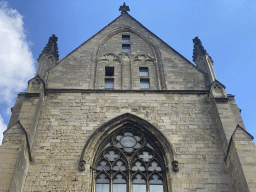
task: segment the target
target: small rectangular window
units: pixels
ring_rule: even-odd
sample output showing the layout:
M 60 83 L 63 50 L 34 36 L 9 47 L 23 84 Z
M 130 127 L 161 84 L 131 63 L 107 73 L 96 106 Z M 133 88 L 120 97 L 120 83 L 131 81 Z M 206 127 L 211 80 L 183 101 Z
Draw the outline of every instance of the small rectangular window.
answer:
M 142 76 L 149 76 L 148 67 L 139 67 L 139 75 Z
M 122 43 L 130 43 L 130 35 L 122 35 Z
M 131 52 L 130 44 L 122 44 L 122 52 Z
M 150 89 L 149 79 L 140 79 L 140 88 L 143 89 Z
M 106 78 L 105 81 L 105 89 L 114 89 L 114 79 L 112 78 Z
M 105 67 L 105 76 L 114 76 L 114 67 Z

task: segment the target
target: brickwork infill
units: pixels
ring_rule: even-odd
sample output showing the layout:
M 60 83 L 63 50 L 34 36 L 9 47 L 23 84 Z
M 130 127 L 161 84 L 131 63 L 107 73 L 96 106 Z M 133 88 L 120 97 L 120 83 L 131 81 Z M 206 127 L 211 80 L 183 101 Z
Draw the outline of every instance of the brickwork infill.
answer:
M 130 113 L 142 118 L 150 123 L 160 130 L 170 142 L 173 146 L 175 153 L 175 159 L 179 161 L 180 171 L 175 173 L 170 169 L 169 174 L 173 178 L 172 183 L 173 192 L 184 191 L 226 191 L 233 192 L 233 190 L 224 160 L 224 154 L 221 147 L 220 140 L 214 121 L 207 95 L 186 94 L 126 93 L 49 93 L 46 97 L 43 105 L 40 119 L 38 123 L 37 132 L 32 152 L 35 163 L 30 165 L 23 190 L 25 191 L 90 191 L 91 174 L 87 171 L 81 172 L 78 169 L 78 164 L 81 152 L 87 140 L 90 136 L 99 126 L 112 119 L 125 113 Z

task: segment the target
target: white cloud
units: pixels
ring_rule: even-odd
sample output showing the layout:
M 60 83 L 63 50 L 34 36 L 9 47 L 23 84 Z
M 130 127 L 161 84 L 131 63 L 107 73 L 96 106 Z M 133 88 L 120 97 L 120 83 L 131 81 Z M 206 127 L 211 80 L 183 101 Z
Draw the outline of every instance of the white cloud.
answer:
M 23 18 L 17 10 L 10 8 L 6 2 L 2 1 L 0 4 L 0 68 L 0 93 L 1 103 L 6 103 L 10 108 L 14 103 L 18 93 L 22 91 L 27 87 L 27 83 L 29 79 L 33 77 L 35 73 L 34 59 L 32 58 L 32 54 L 29 47 L 29 44 L 26 38 L 24 27 Z M 4 127 L 3 121 L 4 120 L 0 119 L 0 129 L 2 131 Z M 2 115 L 3 117 L 8 114 L 3 114 L 7 110 L 2 110 Z
M 3 135 L 3 131 L 6 130 L 7 126 L 4 124 L 2 116 L 0 114 L 0 145 L 2 143 Z

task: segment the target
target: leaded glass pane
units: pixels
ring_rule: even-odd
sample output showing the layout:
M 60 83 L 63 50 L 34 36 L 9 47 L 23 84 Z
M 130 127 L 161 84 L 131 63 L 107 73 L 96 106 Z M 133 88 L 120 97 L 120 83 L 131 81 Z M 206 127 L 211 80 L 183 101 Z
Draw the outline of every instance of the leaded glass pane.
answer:
M 133 183 L 136 184 L 146 184 L 146 180 L 144 179 L 142 175 L 138 174 L 137 174 L 133 180 Z
M 135 138 L 131 136 L 126 136 L 122 138 L 121 141 L 120 140 L 122 146 L 129 148 L 131 148 L 135 146 L 137 142 Z
M 121 161 L 117 161 L 115 167 L 114 165 L 113 170 L 118 171 L 118 170 L 125 171 L 126 169 L 126 167 L 125 167 L 123 162 Z
M 119 173 L 120 174 L 115 175 L 113 182 L 113 183 L 117 183 L 122 184 L 126 183 L 126 180 L 123 175 Z
M 142 139 L 138 136 L 134 136 L 137 141 L 140 141 Z
M 145 167 L 141 165 L 143 164 L 142 163 L 138 161 L 138 163 L 137 161 L 133 167 L 132 166 L 132 171 L 136 171 L 140 170 L 141 171 L 145 171 Z
M 143 89 L 149 89 L 150 88 L 149 79 L 140 79 L 140 88 Z
M 133 136 L 133 134 L 129 132 L 127 132 L 123 134 L 125 135 L 123 136 Z
M 104 149 L 110 146 L 110 143 L 108 143 L 104 148 Z
M 155 173 L 149 181 L 149 184 L 163 184 L 163 182 L 160 177 L 161 176 L 159 176 L 156 174 Z
M 133 188 L 132 186 L 133 190 L 133 192 L 146 192 L 146 185 L 145 184 L 143 185 L 133 184 Z M 157 192 L 156 190 L 155 192 Z
M 124 136 L 119 135 L 115 138 L 119 141 L 120 141 L 120 139 Z
M 100 146 L 100 150 L 104 150 L 101 154 L 97 154 L 98 159 L 95 160 L 96 166 L 96 192 L 109 192 L 110 188 L 113 189 L 112 192 L 131 192 L 127 190 L 130 189 L 127 185 L 127 178 L 132 178 L 132 186 L 133 192 L 146 192 L 146 187 L 149 183 L 149 192 L 163 192 L 163 176 L 162 167 L 166 167 L 160 163 L 164 161 L 160 155 L 160 151 L 157 147 L 155 142 L 145 134 L 139 131 L 139 129 L 131 127 L 131 124 L 118 131 L 114 132 L 110 135 L 108 140 L 103 142 L 106 144 Z M 128 167 L 130 167 L 132 171 L 127 171 Z
M 133 147 L 137 149 L 141 147 L 141 145 L 142 144 L 138 143 Z
M 117 142 L 116 147 L 120 148 L 124 147 L 119 143 L 118 144 Z
M 123 149 L 127 152 L 132 152 L 133 150 L 133 148 L 125 148 Z
M 130 35 L 122 35 L 122 43 L 130 43 Z
M 139 72 L 140 76 L 149 76 L 148 69 L 148 67 L 139 67 Z
M 157 162 L 153 161 L 149 167 L 148 170 L 151 171 L 155 171 L 153 170 L 157 171 L 161 171 L 162 170 L 161 167 L 158 166 Z
M 127 185 L 125 184 L 113 184 L 113 192 L 126 192 L 127 190 Z
M 163 192 L 163 185 L 149 185 L 150 191 L 151 192 Z
M 115 151 L 109 151 L 109 152 L 105 154 L 106 159 L 107 158 L 111 161 L 113 161 L 118 158 L 118 154 L 115 153 Z
M 110 170 L 110 166 L 108 165 L 107 161 L 104 160 L 100 162 L 98 168 L 97 166 L 97 170 L 103 170 L 103 169 L 107 171 Z
M 110 186 L 109 184 L 96 184 L 96 192 L 109 192 Z
M 143 153 L 138 156 L 142 159 L 143 159 L 143 161 L 147 162 L 153 158 L 154 157 L 150 154 L 148 153 L 150 152 L 146 152 L 144 151 Z
M 130 44 L 122 44 L 122 52 L 131 52 L 131 48 Z
M 112 78 L 107 79 L 106 77 L 105 82 L 105 89 L 114 89 L 114 79 Z
M 100 184 L 106 183 L 110 183 L 109 179 L 105 173 L 101 173 L 96 180 L 96 183 L 102 183 Z

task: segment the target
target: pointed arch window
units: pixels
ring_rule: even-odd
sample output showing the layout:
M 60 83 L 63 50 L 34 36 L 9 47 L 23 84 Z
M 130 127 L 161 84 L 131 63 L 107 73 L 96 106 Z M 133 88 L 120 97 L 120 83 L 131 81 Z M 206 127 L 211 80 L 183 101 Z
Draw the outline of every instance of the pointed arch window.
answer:
M 152 138 L 151 138 L 145 133 L 133 127 L 127 126 L 125 128 L 121 128 L 110 135 L 100 146 L 95 159 L 94 160 L 94 170 L 95 192 L 166 192 L 167 190 L 165 186 L 166 181 L 164 160 L 161 151 Z

